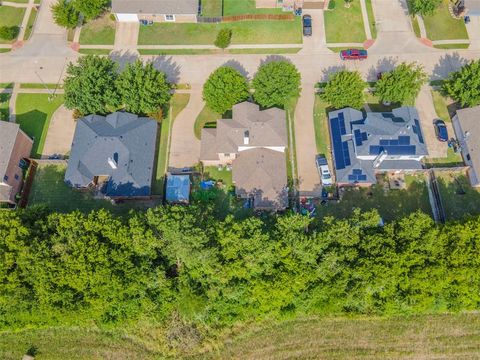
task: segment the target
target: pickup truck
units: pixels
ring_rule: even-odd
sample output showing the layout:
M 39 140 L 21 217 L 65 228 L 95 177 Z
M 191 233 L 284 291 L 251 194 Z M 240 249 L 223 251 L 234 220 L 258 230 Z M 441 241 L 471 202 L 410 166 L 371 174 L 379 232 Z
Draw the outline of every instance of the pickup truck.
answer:
M 344 50 L 340 52 L 340 58 L 343 60 L 362 60 L 367 58 L 368 56 L 367 50 L 353 49 L 347 49 L 349 50 Z

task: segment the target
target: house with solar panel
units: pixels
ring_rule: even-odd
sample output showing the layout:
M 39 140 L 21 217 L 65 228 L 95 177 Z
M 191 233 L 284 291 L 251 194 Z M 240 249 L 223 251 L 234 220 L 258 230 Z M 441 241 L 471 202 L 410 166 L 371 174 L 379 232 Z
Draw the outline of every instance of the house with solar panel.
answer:
M 422 160 L 428 153 L 420 125 L 418 113 L 414 107 L 401 107 L 389 112 L 376 113 L 370 112 L 365 114 L 360 111 L 350 108 L 329 112 L 329 123 L 333 157 L 335 169 L 335 177 L 338 185 L 361 185 L 368 186 L 376 183 L 376 174 L 390 172 L 412 172 L 423 168 Z

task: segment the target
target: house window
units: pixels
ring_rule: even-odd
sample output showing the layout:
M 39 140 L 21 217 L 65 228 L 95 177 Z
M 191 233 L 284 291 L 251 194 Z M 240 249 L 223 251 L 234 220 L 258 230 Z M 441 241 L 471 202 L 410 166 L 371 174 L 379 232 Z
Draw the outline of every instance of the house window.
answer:
M 19 163 L 19 167 L 23 169 L 27 167 L 27 164 L 25 160 L 24 159 L 20 159 Z
M 226 157 L 230 157 L 230 153 L 224 153 L 225 158 Z
M 174 22 L 175 20 L 175 16 L 173 15 L 165 15 L 165 21 L 167 21 Z

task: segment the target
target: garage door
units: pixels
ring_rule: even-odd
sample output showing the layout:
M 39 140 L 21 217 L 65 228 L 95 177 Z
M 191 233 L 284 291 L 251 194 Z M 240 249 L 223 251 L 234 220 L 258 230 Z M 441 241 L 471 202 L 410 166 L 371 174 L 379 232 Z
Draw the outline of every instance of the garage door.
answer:
M 138 21 L 138 17 L 137 14 L 116 14 L 117 20 L 121 22 L 136 22 Z

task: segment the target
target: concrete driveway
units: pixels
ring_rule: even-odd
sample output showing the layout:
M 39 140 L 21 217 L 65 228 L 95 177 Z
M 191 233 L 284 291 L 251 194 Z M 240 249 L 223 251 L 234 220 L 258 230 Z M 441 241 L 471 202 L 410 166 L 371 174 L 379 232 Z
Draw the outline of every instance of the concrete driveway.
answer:
M 313 84 L 302 84 L 302 91 L 295 110 L 295 134 L 298 180 L 299 192 L 300 196 L 321 196 L 321 185 L 319 175 L 316 168 L 315 163 L 316 150 L 315 135 L 313 120 L 313 115 L 315 96 Z
M 50 123 L 42 154 L 42 158 L 47 158 L 52 155 L 56 154 L 65 155 L 70 152 L 74 134 L 76 123 L 73 118 L 73 112 L 61 105 L 53 115 Z
M 327 48 L 326 43 L 325 29 L 324 22 L 324 17 L 323 10 L 319 9 L 308 9 L 303 13 L 312 16 L 312 36 L 307 37 L 303 36 L 303 49 L 298 53 L 302 54 L 307 53 L 331 53 L 331 51 Z
M 120 22 L 116 21 L 116 30 L 114 48 L 116 50 L 136 50 L 138 40 L 139 30 L 139 22 Z
M 194 128 L 195 120 L 200 113 L 204 106 L 204 102 L 202 96 L 202 90 L 201 86 L 192 86 L 189 103 L 187 105 L 178 115 L 173 123 L 171 139 L 171 143 L 168 170 L 172 171 L 186 167 L 190 167 L 198 164 L 200 152 L 200 141 L 195 137 Z
M 438 141 L 436 137 L 435 130 L 433 124 L 434 120 L 439 118 L 436 112 L 433 103 L 433 99 L 429 87 L 424 86 L 416 100 L 416 107 L 420 117 L 420 121 L 426 145 L 429 153 L 429 157 L 434 158 L 443 158 L 447 157 L 447 150 L 448 146 L 447 143 Z M 450 134 L 454 134 L 451 131 Z

